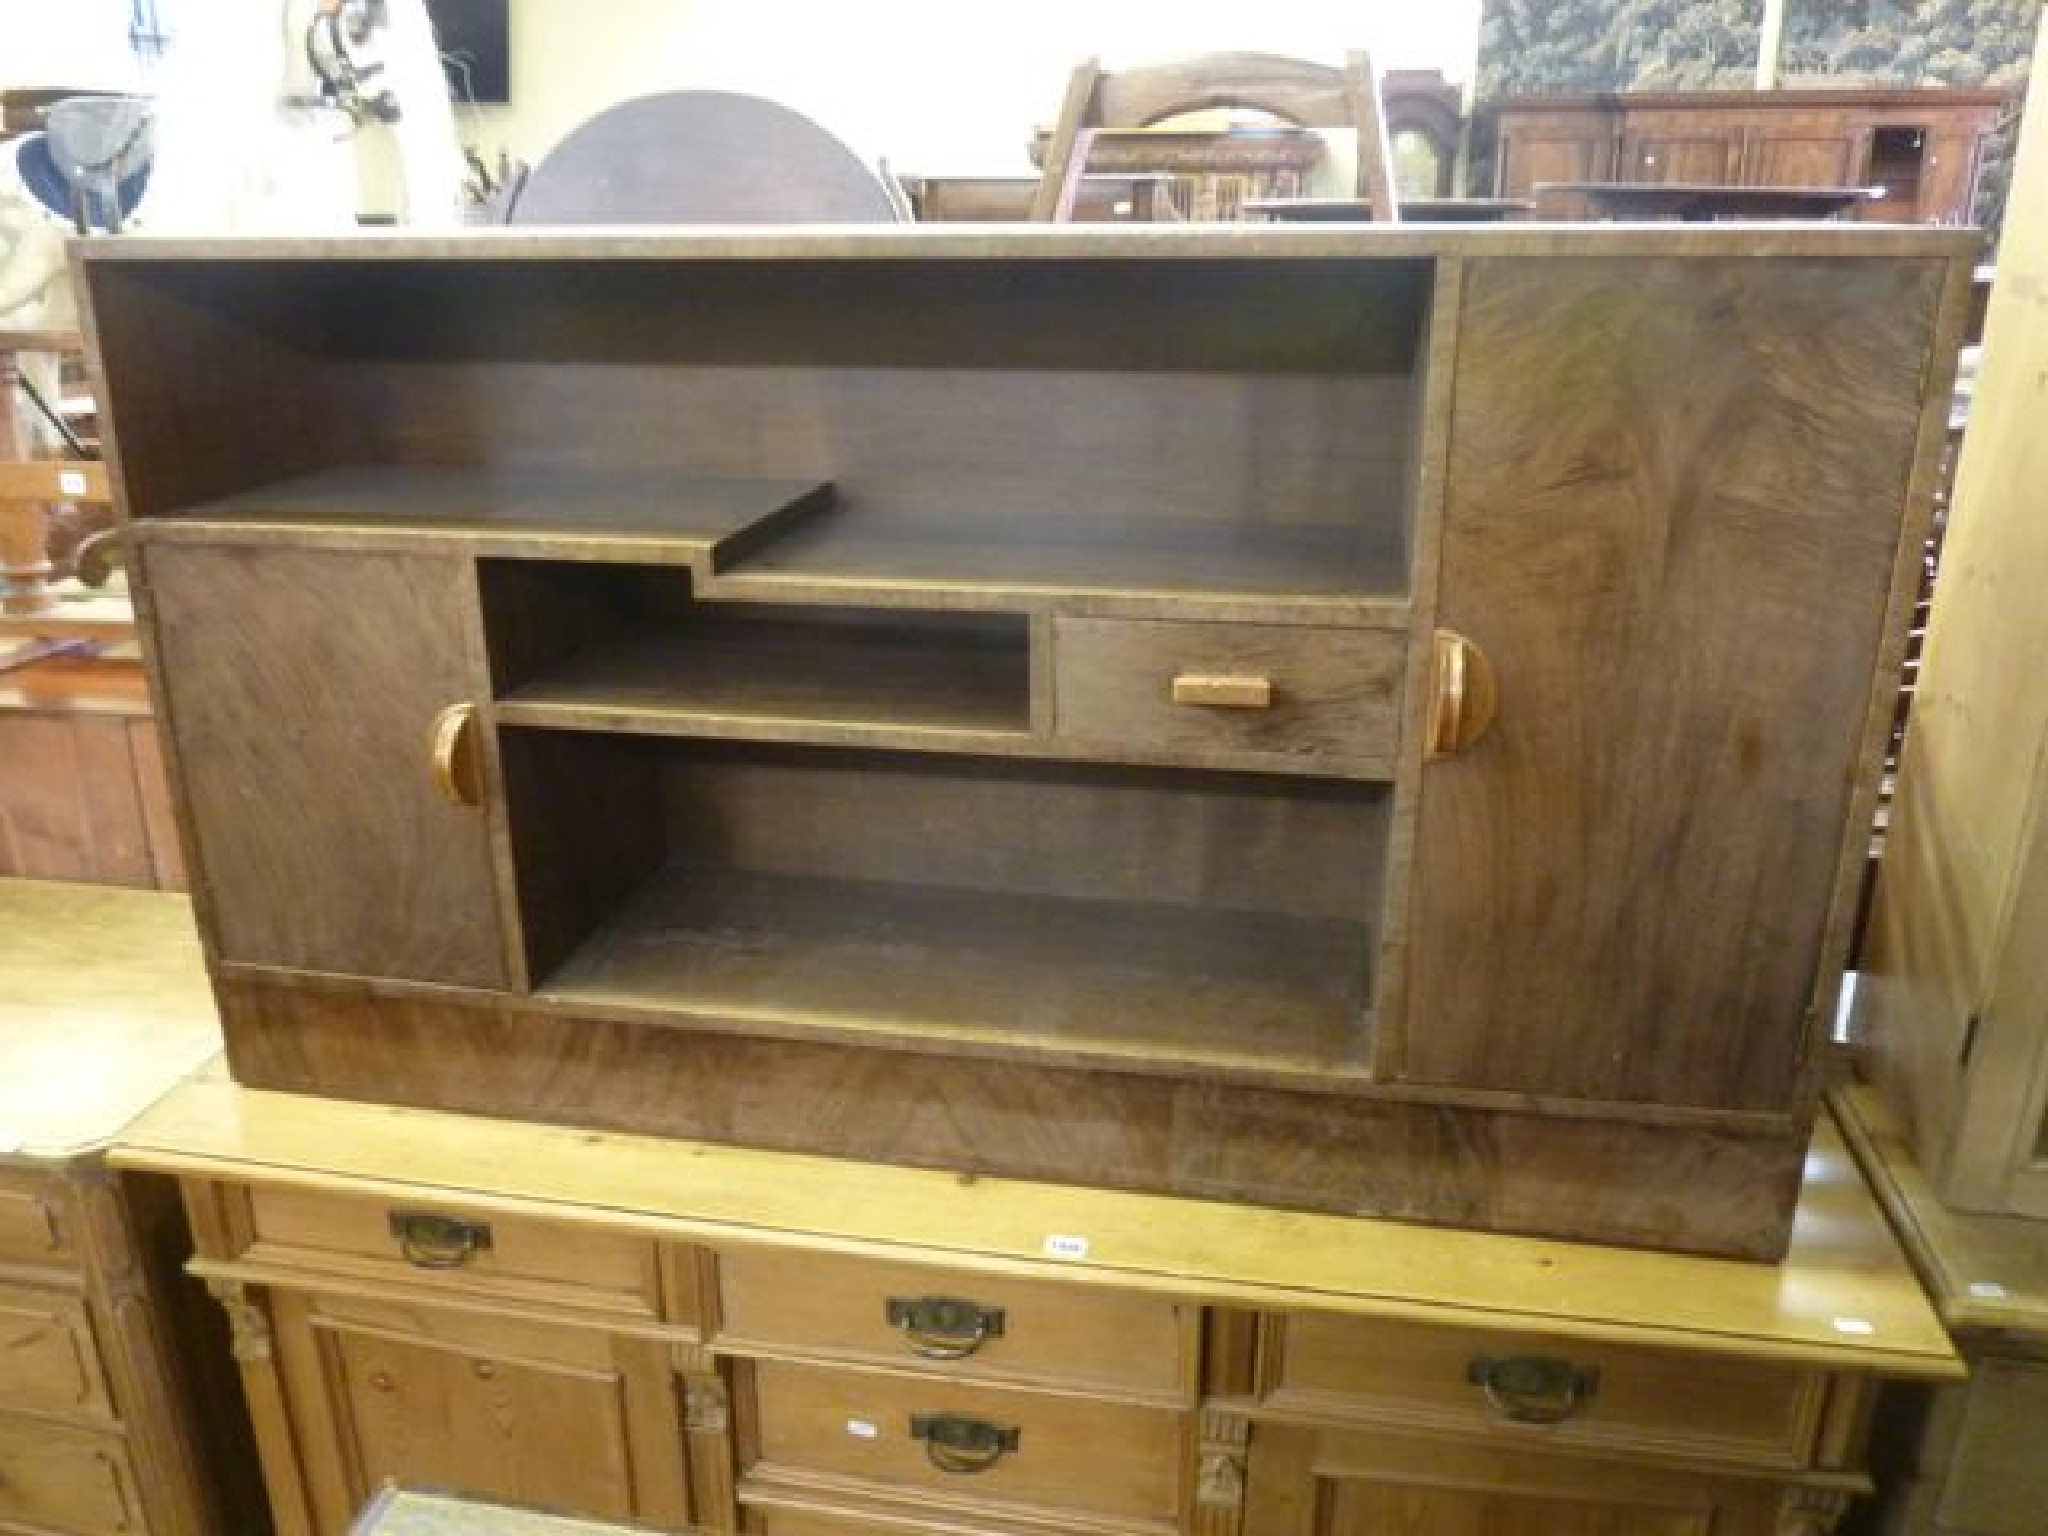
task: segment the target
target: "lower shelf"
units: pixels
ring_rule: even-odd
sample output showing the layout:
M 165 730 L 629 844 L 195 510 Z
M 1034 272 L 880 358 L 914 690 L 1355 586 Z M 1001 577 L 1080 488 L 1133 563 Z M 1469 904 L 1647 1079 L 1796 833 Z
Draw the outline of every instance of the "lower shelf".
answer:
M 1267 1077 L 1361 1075 L 1368 1064 L 1371 933 L 1366 924 L 1304 917 L 884 883 L 724 872 L 707 874 L 672 865 L 656 875 L 542 984 L 542 999 L 583 1008 L 856 1031 L 865 1036 L 1013 1043 L 1033 1057 L 1115 1057 L 1156 1066 L 1239 1066 Z

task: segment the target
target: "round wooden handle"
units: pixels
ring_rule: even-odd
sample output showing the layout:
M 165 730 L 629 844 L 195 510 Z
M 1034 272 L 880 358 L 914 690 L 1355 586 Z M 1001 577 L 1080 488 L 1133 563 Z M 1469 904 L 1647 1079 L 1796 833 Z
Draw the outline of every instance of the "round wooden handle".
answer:
M 481 776 L 475 729 L 475 705 L 465 702 L 448 706 L 437 714 L 431 726 L 429 751 L 434 785 L 438 793 L 453 806 L 474 807 L 481 803 Z
M 1490 662 L 1475 643 L 1456 631 L 1440 630 L 1435 633 L 1426 755 L 1436 757 L 1469 750 L 1484 736 L 1492 724 L 1497 708 L 1496 682 Z

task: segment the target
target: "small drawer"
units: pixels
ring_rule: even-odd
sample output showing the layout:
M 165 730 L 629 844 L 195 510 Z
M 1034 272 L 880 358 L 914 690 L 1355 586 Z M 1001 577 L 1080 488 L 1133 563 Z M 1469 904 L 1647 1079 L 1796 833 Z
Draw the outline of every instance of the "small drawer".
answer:
M 77 1262 L 67 1235 L 58 1183 L 43 1173 L 17 1168 L 0 1168 L 0 1263 L 74 1268 Z
M 649 1318 L 661 1316 L 661 1294 L 654 1243 L 632 1236 L 524 1218 L 474 1214 L 433 1201 L 367 1200 L 297 1189 L 257 1187 L 250 1192 L 255 1240 L 245 1256 L 249 1262 L 312 1271 L 311 1279 L 337 1275 L 373 1277 L 499 1300 Z
M 1333 1423 L 1357 1422 L 1469 1432 L 1479 1429 L 1601 1449 L 1663 1453 L 1782 1470 L 1808 1465 L 1825 1397 L 1826 1372 L 1795 1365 L 1523 1335 L 1418 1326 L 1414 1323 L 1298 1315 L 1283 1321 L 1270 1341 L 1262 1373 L 1266 1407 L 1290 1417 Z
M 120 1438 L 24 1417 L 0 1414 L 0 1530 L 47 1533 L 51 1536 L 122 1536 L 147 1530 L 136 1497 L 133 1473 Z
M 1058 737 L 1077 746 L 1119 750 L 1144 760 L 1258 768 L 1309 768 L 1364 777 L 1390 776 L 1394 769 L 1408 638 L 1398 631 L 1226 623 L 1061 618 L 1054 621 L 1054 712 Z
M 753 1365 L 759 1461 L 746 1469 L 747 1480 L 772 1490 L 780 1475 L 814 1488 L 842 1479 L 844 1491 L 925 1495 L 999 1511 L 1004 1507 L 1115 1518 L 1171 1520 L 1178 1515 L 1184 1417 L 1172 1410 L 965 1383 L 763 1360 Z
M 0 1405 L 28 1412 L 107 1418 L 111 1415 L 106 1383 L 84 1299 L 71 1293 L 0 1284 Z
M 799 1354 L 823 1359 L 922 1368 L 954 1376 L 1147 1396 L 1172 1405 L 1187 1401 L 1193 1384 L 1193 1309 L 1169 1300 L 840 1256 L 739 1249 L 720 1255 L 720 1346 Z

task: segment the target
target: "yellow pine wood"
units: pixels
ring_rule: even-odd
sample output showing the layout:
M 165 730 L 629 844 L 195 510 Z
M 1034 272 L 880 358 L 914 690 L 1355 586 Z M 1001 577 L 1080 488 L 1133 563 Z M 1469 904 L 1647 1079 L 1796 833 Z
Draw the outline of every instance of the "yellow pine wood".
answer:
M 1874 1089 L 1859 1084 L 1836 1093 L 1833 1109 L 1944 1319 L 1954 1329 L 1999 1330 L 2048 1345 L 2048 1223 L 2029 1218 L 1970 1213 L 1943 1202 L 1916 1160 L 1903 1129 Z
M 1909 1376 L 1954 1377 L 1960 1370 L 1949 1341 L 1836 1132 L 1822 1123 L 1785 1263 L 1777 1266 L 987 1178 L 245 1090 L 217 1078 L 184 1083 L 128 1129 L 114 1155 L 118 1164 L 194 1177 L 307 1186 L 403 1201 L 432 1191 L 471 1210 L 544 1216 L 579 1225 L 733 1244 L 757 1241 L 1264 1307 L 1313 1309 L 1826 1364 Z M 1048 1257 L 1081 1247 L 1086 1258 Z
M 720 1257 L 720 1346 L 762 1354 L 791 1353 L 961 1377 L 1098 1391 L 1104 1395 L 1147 1395 L 1160 1402 L 1186 1404 L 1192 1397 L 1195 1308 L 1150 1295 L 1089 1291 L 998 1276 L 794 1250 L 783 1252 L 739 1246 Z M 955 1361 L 918 1354 L 907 1334 L 887 1321 L 889 1301 L 943 1296 L 1002 1312 L 1001 1327 Z
M 102 1145 L 170 1084 L 220 1050 L 220 1034 L 187 899 L 174 894 L 8 877 L 0 883 L 0 1083 L 0 1152 L 60 1158 Z

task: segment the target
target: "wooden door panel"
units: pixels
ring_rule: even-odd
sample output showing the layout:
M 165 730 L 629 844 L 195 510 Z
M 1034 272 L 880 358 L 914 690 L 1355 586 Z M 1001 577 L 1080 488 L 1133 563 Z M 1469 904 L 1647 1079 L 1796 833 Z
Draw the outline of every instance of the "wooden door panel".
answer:
M 1508 258 L 1472 262 L 1466 280 L 1441 560 L 1438 623 L 1469 635 L 1494 663 L 1501 703 L 1493 731 L 1469 752 L 1426 767 L 1419 811 L 1405 1061 L 1410 1079 L 1582 1097 L 1781 1109 L 1792 1087 L 1833 904 L 1848 891 L 1844 822 L 1871 720 L 1875 662 L 1900 545 L 1899 517 L 1911 464 L 1942 266 L 1794 260 L 1721 265 L 1709 258 L 1528 263 Z
M 1740 157 L 1741 141 L 1739 131 L 1706 132 L 1681 129 L 1636 131 L 1632 127 L 1623 141 L 1618 180 L 1666 184 L 1725 184 L 1733 181 Z
M 331 1341 L 340 1392 L 369 1489 L 388 1479 L 410 1486 L 444 1488 L 613 1519 L 627 1519 L 635 1512 L 628 1465 L 624 1408 L 617 1373 L 554 1362 L 528 1362 L 436 1349 L 416 1341 L 338 1332 Z
M 1331 1483 L 1323 1505 L 1326 1517 L 1317 1523 L 1317 1536 L 1710 1536 L 1712 1516 L 1706 1511 L 1666 1509 L 1617 1501 L 1344 1480 Z
M 1851 185 L 1855 180 L 1857 142 L 1852 132 L 1842 131 L 1803 133 L 1760 133 L 1750 141 L 1743 179 L 1746 184 L 1770 187 L 1827 187 Z
M 144 552 L 156 643 L 184 795 L 196 829 L 216 946 L 225 961 L 501 988 L 505 981 L 484 812 L 441 800 L 432 784 L 428 755 L 429 726 L 446 705 L 478 696 L 465 639 L 466 615 L 475 600 L 467 562 L 457 556 L 159 543 Z
M 660 1343 L 473 1312 L 319 1295 L 277 1294 L 272 1307 L 293 1427 L 322 1524 L 336 1536 L 379 1486 L 388 1481 L 604 1519 L 676 1524 L 689 1518 L 683 1429 L 667 1348 Z

